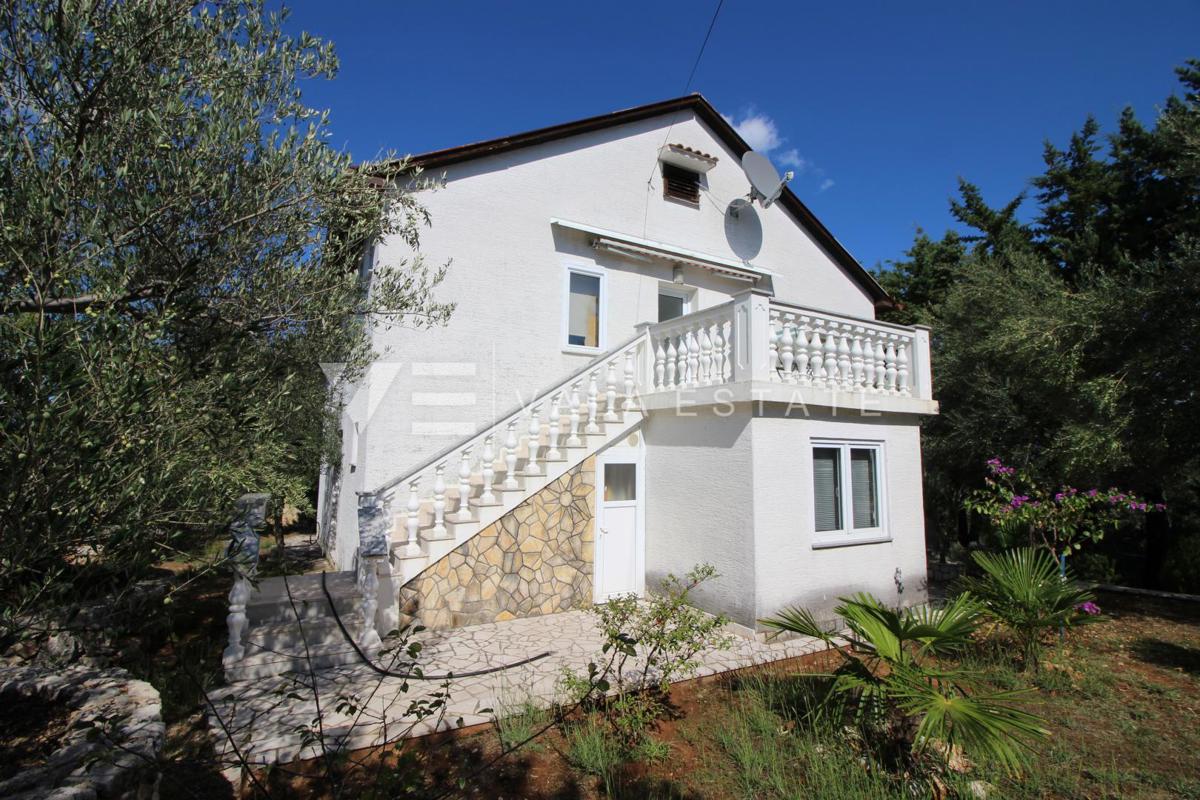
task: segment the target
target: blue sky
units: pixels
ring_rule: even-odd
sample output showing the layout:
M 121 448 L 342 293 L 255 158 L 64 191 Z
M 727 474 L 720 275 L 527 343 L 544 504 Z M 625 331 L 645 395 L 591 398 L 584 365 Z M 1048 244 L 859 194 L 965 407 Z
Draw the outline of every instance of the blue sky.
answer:
M 1177 84 L 1172 68 L 1200 54 L 1200 2 L 945 2 L 778 3 L 726 0 L 691 88 L 701 92 L 783 168 L 798 170 L 792 187 L 859 260 L 868 267 L 898 257 L 909 246 L 918 225 L 937 235 L 953 224 L 946 207 L 959 175 L 976 182 L 996 206 L 1016 195 L 1040 169 L 1043 139 L 1063 143 L 1091 112 L 1110 130 L 1121 108 L 1131 104 L 1146 121 Z M 384 2 L 296 0 L 288 26 L 334 40 L 342 66 L 335 81 L 306 84 L 306 99 L 331 111 L 334 142 L 362 160 L 386 151 L 419 152 L 476 141 L 680 95 L 714 10 L 716 0 L 616 2 Z

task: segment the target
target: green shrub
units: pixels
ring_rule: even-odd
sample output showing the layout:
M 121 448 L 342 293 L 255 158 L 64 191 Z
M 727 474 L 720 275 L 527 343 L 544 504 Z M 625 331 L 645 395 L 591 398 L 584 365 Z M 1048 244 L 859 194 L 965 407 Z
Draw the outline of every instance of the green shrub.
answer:
M 976 564 L 985 572 L 982 578 L 964 578 L 960 583 L 963 589 L 976 595 L 983 603 L 987 613 L 1006 626 L 1017 638 L 1026 666 L 1038 667 L 1042 634 L 1091 617 L 1080 611 L 1080 607 L 1092 603 L 1094 597 L 1090 592 L 1076 587 L 1070 569 L 1063 578 L 1053 556 L 1045 550 L 1032 548 L 1018 548 L 999 554 L 978 552 L 973 555 Z
M 1023 758 L 1025 740 L 1046 736 L 1038 718 L 1008 704 L 1015 692 L 984 693 L 968 690 L 967 674 L 943 669 L 930 663 L 930 657 L 963 651 L 981 621 L 978 601 L 965 592 L 940 609 L 912 608 L 897 612 L 866 593 L 842 599 L 834 611 L 844 620 L 847 631 L 833 634 L 819 625 L 808 610 L 792 608 L 762 622 L 773 628 L 823 640 L 843 658 L 823 701 L 823 713 L 854 723 L 877 757 L 907 768 L 939 760 L 938 755 L 960 748 L 995 761 L 1014 772 Z
M 717 576 L 715 567 L 701 563 L 681 579 L 669 573 L 661 583 L 658 591 L 644 599 L 634 595 L 618 596 L 594 608 L 604 640 L 600 661 L 589 664 L 586 676 L 567 668 L 559 680 L 559 690 L 572 702 L 590 700 L 593 707 L 600 711 L 627 753 L 632 753 L 642 744 L 646 732 L 662 714 L 662 699 L 671 682 L 692 676 L 699 665 L 698 656 L 702 651 L 728 647 L 732 638 L 720 630 L 728 621 L 724 615 L 711 615 L 689 604 L 690 594 L 697 586 Z

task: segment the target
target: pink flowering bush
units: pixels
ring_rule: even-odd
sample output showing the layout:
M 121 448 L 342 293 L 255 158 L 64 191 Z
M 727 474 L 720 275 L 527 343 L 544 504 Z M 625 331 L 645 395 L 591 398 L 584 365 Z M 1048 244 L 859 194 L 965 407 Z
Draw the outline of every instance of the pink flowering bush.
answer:
M 974 492 L 967 500 L 967 509 L 986 515 L 1010 545 L 1026 540 L 1030 545 L 1046 547 L 1055 558 L 1080 550 L 1084 542 L 1096 542 L 1131 515 L 1166 508 L 1161 504 L 1151 506 L 1135 494 L 1115 488 L 1105 489 L 1092 488 L 1084 490 L 1069 486 L 1054 489 L 1041 485 L 1017 468 L 1003 464 L 998 457 L 987 461 L 988 473 L 984 489 Z

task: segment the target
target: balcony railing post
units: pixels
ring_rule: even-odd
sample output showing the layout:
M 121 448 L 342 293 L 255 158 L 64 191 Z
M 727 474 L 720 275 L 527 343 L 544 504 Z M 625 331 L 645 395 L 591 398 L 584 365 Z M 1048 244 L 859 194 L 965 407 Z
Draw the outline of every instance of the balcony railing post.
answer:
M 930 337 L 931 329 L 924 325 L 913 325 L 914 331 L 914 340 L 909 367 L 911 376 L 910 380 L 912 384 L 912 396 L 921 399 L 933 399 L 930 348 Z
M 769 379 L 772 368 L 769 351 L 771 338 L 769 309 L 770 295 L 761 289 L 750 289 L 734 295 L 733 324 L 731 330 L 733 340 L 731 377 L 732 381 L 765 381 Z

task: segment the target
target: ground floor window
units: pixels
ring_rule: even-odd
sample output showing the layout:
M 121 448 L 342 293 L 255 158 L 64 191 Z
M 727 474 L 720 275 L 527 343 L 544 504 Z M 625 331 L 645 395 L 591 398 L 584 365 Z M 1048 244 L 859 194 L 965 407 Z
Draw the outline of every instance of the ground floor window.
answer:
M 814 546 L 832 546 L 886 538 L 883 514 L 882 446 L 877 443 L 815 440 L 812 447 L 813 498 L 814 516 Z

